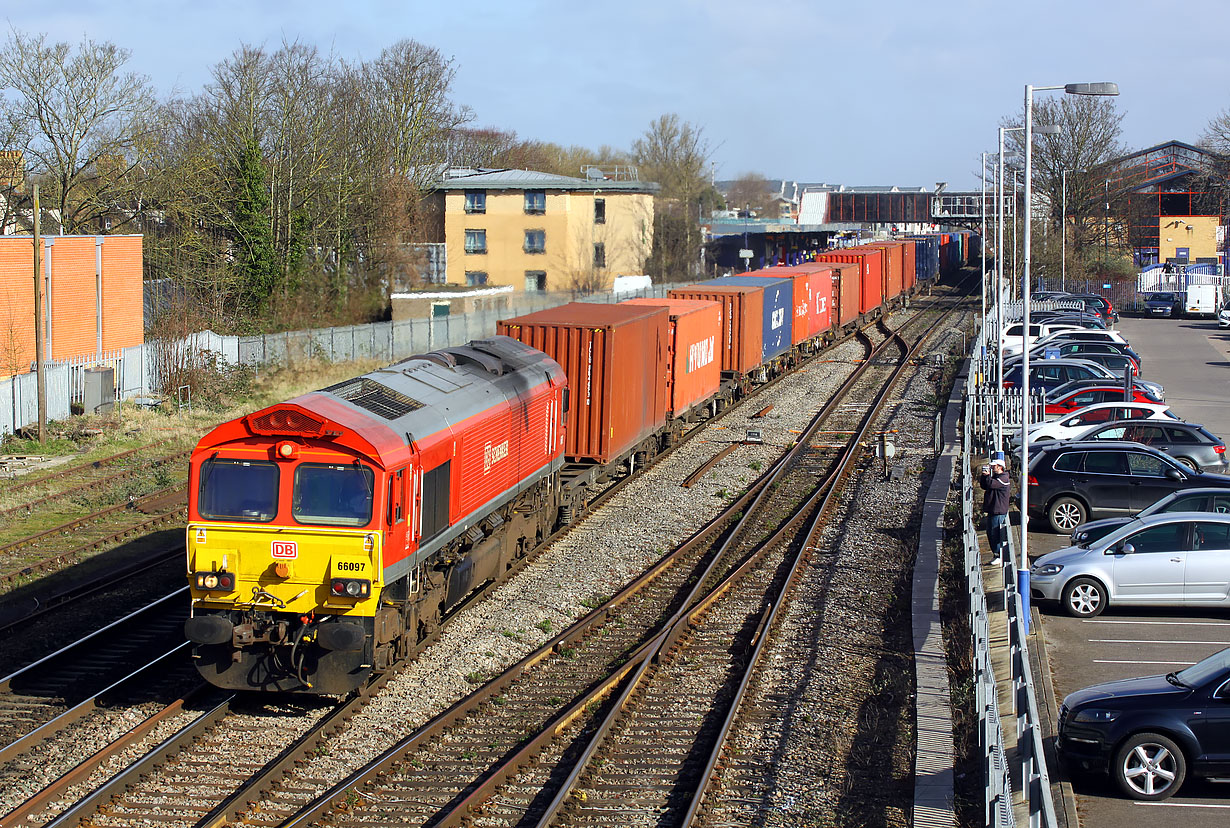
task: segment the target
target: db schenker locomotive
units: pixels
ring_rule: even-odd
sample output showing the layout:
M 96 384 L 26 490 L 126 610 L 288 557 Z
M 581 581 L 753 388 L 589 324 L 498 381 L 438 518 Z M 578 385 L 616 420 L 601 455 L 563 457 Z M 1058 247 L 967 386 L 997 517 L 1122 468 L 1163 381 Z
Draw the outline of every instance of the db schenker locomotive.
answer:
M 579 303 L 500 323 L 500 336 L 422 355 L 220 425 L 200 441 L 191 459 L 187 540 L 191 609 L 185 628 L 201 675 L 215 685 L 235 689 L 344 694 L 362 685 L 371 673 L 415 652 L 438 630 L 444 615 L 477 587 L 499 581 L 551 532 L 583 511 L 589 488 L 641 463 L 682 436 L 685 427 L 715 413 L 749 388 L 894 306 L 913 289 L 915 276 L 934 278 L 943 268 L 943 239 L 898 242 L 906 251 L 890 257 L 871 245 L 830 254 L 837 262 L 774 268 L 676 290 L 666 299 L 595 305 Z
M 227 688 L 343 694 L 361 685 L 371 672 L 411 652 L 439 626 L 441 615 L 477 585 L 498 577 L 551 530 L 560 504 L 550 479 L 562 464 L 567 390 L 562 368 L 547 355 L 509 337 L 497 337 L 420 356 L 222 424 L 202 439 L 191 457 L 188 550 L 192 609 L 185 627 L 199 671 L 210 683 Z

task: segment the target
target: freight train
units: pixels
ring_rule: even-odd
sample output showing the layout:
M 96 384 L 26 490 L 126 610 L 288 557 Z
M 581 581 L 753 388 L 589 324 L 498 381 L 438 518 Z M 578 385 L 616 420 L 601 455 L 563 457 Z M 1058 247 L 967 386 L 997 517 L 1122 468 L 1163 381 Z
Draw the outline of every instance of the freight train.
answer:
M 210 683 L 229 689 L 344 694 L 361 686 L 371 674 L 413 654 L 436 634 L 446 614 L 481 587 L 502 581 L 547 537 L 580 516 L 596 485 L 631 471 L 682 438 L 690 425 L 715 415 L 746 392 L 828 342 L 896 306 L 914 289 L 916 272 L 939 273 L 939 245 L 903 240 L 822 254 L 819 261 L 767 269 L 672 290 L 666 299 L 637 299 L 613 305 L 574 303 L 498 323 L 497 336 L 417 356 L 219 425 L 200 441 L 190 460 L 187 556 L 191 606 L 185 629 L 198 670 Z

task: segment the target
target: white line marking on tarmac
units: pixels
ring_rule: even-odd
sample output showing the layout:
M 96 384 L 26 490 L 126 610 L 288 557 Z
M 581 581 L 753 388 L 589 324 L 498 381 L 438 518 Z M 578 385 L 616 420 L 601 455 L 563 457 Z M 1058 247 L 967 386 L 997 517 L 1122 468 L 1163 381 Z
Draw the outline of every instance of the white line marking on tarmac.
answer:
M 1188 640 L 1152 640 L 1130 639 L 1125 640 L 1117 639 L 1088 639 L 1092 643 L 1113 643 L 1136 644 L 1168 644 L 1191 645 L 1200 645 L 1205 644 L 1219 646 L 1230 646 L 1230 641 L 1210 641 Z
M 1181 665 L 1190 666 L 1198 662 L 1184 661 L 1146 661 L 1124 660 L 1109 660 L 1095 659 L 1092 663 L 1117 664 L 1146 665 Z
M 1171 802 L 1135 802 L 1135 805 L 1168 807 L 1191 808 L 1230 809 L 1230 805 L 1224 804 L 1177 803 Z
M 1082 623 L 1093 624 L 1129 624 L 1152 625 L 1171 625 L 1194 626 L 1230 626 L 1230 622 L 1206 622 L 1184 621 L 1144 621 L 1122 620 L 1082 619 Z

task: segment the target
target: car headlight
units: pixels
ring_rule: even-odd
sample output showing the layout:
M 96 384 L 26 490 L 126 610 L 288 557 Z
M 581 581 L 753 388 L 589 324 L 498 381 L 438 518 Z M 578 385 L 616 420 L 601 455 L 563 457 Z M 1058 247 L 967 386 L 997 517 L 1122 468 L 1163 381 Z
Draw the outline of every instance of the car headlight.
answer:
M 1107 709 L 1087 708 L 1076 713 L 1073 718 L 1073 721 L 1082 722 L 1112 722 L 1120 715 L 1120 711 Z
M 1063 565 L 1053 564 L 1043 564 L 1041 565 L 1035 565 L 1031 570 L 1034 575 L 1047 577 L 1056 575 L 1063 570 Z

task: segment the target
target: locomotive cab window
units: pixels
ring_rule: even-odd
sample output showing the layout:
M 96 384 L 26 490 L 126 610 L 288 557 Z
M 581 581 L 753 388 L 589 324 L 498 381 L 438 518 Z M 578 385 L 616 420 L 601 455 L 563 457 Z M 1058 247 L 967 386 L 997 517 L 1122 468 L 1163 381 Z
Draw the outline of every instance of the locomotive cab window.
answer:
M 200 472 L 198 509 L 202 517 L 209 519 L 254 522 L 269 522 L 276 516 L 279 484 L 279 469 L 275 463 L 267 461 L 251 461 L 211 458 L 202 464 Z
M 358 526 L 366 525 L 372 518 L 374 475 L 370 468 L 357 464 L 326 464 L 302 463 L 295 470 L 293 501 L 293 517 L 300 523 L 325 525 Z

